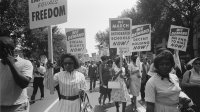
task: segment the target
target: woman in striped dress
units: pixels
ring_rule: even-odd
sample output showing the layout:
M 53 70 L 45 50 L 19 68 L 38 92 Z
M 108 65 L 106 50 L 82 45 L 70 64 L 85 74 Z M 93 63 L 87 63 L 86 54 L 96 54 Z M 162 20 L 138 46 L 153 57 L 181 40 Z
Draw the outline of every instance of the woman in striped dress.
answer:
M 57 112 L 80 112 L 80 101 L 81 101 L 79 97 L 79 92 L 80 92 L 86 88 L 86 83 L 84 75 L 76 70 L 75 69 L 79 68 L 79 64 L 78 61 L 75 56 L 74 56 L 70 54 L 65 54 L 61 56 L 61 65 L 64 70 L 64 71 L 59 72 L 54 75 L 55 86 L 59 84 L 60 93 L 61 95 L 61 99 L 59 102 Z

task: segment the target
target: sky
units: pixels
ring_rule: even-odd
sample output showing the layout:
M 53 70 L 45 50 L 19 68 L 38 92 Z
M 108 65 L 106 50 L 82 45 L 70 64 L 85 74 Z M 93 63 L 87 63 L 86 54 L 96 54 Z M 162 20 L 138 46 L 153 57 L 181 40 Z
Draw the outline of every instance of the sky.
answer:
M 101 31 L 105 31 L 108 27 L 109 29 L 109 18 L 116 18 L 121 15 L 121 14 L 124 10 L 128 10 L 132 8 L 137 5 L 136 4 L 137 0 L 69 0 L 67 1 L 68 9 L 67 7 L 68 13 L 68 21 L 65 23 L 59 25 L 60 29 L 64 31 L 65 28 L 85 28 L 86 36 L 86 48 L 88 52 L 88 53 L 91 57 L 91 53 L 97 53 L 98 51 L 95 46 L 95 45 L 99 44 L 95 41 L 95 36 L 97 32 Z

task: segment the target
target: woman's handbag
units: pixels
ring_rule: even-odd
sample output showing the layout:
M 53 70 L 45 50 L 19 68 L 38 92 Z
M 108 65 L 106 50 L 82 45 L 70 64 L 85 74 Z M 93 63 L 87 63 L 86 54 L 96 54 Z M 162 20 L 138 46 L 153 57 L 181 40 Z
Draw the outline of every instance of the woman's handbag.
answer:
M 82 91 L 84 92 L 81 92 L 80 96 L 81 100 L 81 105 L 80 103 L 81 108 L 81 112 L 94 112 L 94 110 L 90 103 L 89 98 L 86 92 Z
M 120 86 L 120 82 L 114 81 L 108 81 L 108 88 L 113 89 L 118 89 L 122 86 Z

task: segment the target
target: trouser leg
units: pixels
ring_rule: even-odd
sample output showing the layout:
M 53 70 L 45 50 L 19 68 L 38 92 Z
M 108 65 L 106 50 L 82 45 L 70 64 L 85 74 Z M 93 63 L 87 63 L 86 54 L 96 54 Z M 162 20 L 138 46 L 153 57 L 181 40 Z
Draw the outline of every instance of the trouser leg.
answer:
M 94 77 L 93 82 L 93 88 L 97 87 L 96 86 L 96 79 Z
M 126 102 L 122 102 L 122 112 L 125 112 L 126 106 Z
M 119 102 L 115 102 L 116 110 L 118 112 L 119 112 Z
M 141 90 L 140 88 L 141 96 L 141 100 L 144 100 L 145 96 L 145 83 L 141 83 Z
M 41 94 L 41 98 L 45 97 L 44 96 L 44 86 L 43 82 L 44 78 L 42 77 L 41 76 L 39 80 L 40 82 L 39 86 Z
M 31 98 L 31 100 L 35 100 L 35 96 L 37 92 L 39 86 L 39 82 L 37 77 L 34 78 L 33 87 L 33 92 Z
M 92 90 L 92 83 L 93 79 L 91 78 L 90 78 L 90 90 Z

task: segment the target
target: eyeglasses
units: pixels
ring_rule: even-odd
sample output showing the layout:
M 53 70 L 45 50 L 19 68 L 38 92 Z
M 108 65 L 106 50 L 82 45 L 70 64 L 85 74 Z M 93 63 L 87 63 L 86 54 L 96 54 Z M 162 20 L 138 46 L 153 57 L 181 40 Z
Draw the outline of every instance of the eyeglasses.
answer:
M 63 65 L 73 65 L 75 63 L 71 62 L 64 62 Z

